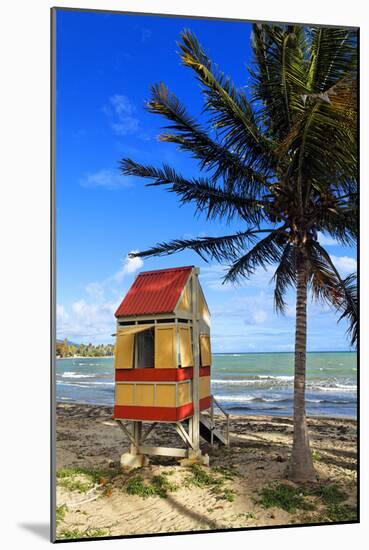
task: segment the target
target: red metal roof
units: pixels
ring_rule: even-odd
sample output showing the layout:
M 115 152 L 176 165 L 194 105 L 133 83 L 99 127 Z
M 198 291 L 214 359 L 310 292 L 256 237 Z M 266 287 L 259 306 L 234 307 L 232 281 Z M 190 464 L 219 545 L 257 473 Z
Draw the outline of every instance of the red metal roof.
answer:
M 194 266 L 182 267 L 143 272 L 138 275 L 130 289 L 115 313 L 116 317 L 163 313 L 173 313 L 183 289 Z

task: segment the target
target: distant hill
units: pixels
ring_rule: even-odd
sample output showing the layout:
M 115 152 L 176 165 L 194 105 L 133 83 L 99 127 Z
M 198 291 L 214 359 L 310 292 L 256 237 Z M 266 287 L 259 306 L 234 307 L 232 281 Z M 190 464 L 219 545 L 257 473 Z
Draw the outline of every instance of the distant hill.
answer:
M 68 345 L 79 346 L 80 344 L 73 342 L 67 339 L 67 343 Z M 56 339 L 56 343 L 59 344 L 60 344 L 64 343 L 64 339 Z

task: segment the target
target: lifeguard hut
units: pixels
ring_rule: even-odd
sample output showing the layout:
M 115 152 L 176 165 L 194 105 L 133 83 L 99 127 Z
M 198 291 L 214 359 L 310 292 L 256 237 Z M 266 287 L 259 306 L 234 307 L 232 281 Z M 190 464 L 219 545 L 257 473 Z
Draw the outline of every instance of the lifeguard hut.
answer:
M 119 424 L 131 443 L 130 452 L 122 455 L 121 462 L 122 466 L 135 467 L 148 463 L 147 455 L 158 455 L 191 458 L 206 463 L 207 458 L 202 455 L 200 447 L 200 436 L 212 443 L 229 444 L 229 417 L 211 395 L 211 361 L 210 314 L 198 277 L 200 270 L 192 266 L 173 268 L 139 273 L 115 314 L 117 321 L 115 353 L 115 395 L 114 418 Z M 145 439 L 159 422 L 172 423 L 185 444 L 185 448 L 155 447 L 144 445 Z M 224 437 L 214 426 L 214 405 L 219 407 L 227 418 L 227 433 Z M 142 427 L 143 421 L 151 423 L 144 434 Z M 209 409 L 210 414 L 205 416 L 200 413 Z M 131 421 L 130 430 L 124 421 Z

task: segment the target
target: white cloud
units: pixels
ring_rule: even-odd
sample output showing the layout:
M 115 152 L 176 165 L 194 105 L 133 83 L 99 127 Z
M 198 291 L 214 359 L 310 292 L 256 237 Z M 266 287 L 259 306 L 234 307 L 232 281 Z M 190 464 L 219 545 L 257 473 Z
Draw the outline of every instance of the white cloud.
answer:
M 139 270 L 144 264 L 142 258 L 136 257 L 130 258 L 128 254 L 124 260 L 123 266 L 119 271 L 114 274 L 113 278 L 116 282 L 120 282 L 126 274 L 132 274 Z M 134 250 L 129 253 L 138 252 Z
M 99 342 L 106 343 L 111 341 L 111 335 L 115 330 L 115 321 L 114 314 L 124 295 L 122 287 L 122 281 L 126 276 L 128 280 L 145 264 L 141 258 L 130 258 L 128 254 L 124 259 L 122 267 L 119 271 L 100 282 L 96 281 L 87 284 L 84 289 L 88 298 L 82 297 L 74 301 L 69 307 L 69 312 L 67 313 L 65 306 L 60 304 L 57 307 L 57 337 L 61 339 L 67 337 L 69 340 L 77 342 Z
M 78 318 L 79 317 L 88 319 L 88 322 L 99 319 L 103 316 L 108 315 L 110 316 L 114 313 L 116 304 L 112 303 L 89 304 L 83 299 L 77 301 L 72 304 L 72 309 Z
M 124 136 L 128 134 L 132 134 L 137 132 L 139 128 L 139 120 L 134 115 L 136 109 L 134 105 L 125 95 L 115 94 L 108 99 L 108 104 L 104 106 L 103 111 L 109 119 L 111 127 L 116 134 L 120 136 Z
M 339 272 L 342 276 L 346 276 L 356 271 L 357 267 L 357 263 L 356 259 L 351 257 L 345 256 L 336 256 L 332 255 L 330 256 L 335 266 Z
M 92 282 L 85 286 L 85 289 L 86 293 L 96 300 L 100 300 L 103 299 L 104 295 L 104 284 L 97 282 Z
M 135 272 L 142 267 L 144 263 L 141 257 L 134 257 L 132 258 L 128 256 L 125 260 L 124 267 L 124 273 L 133 273 Z M 132 251 L 132 253 L 135 253 L 139 251 L 137 251 Z
M 340 244 L 333 238 L 329 235 L 325 234 L 321 232 L 318 232 L 318 242 L 323 246 L 339 246 Z
M 269 285 L 274 274 L 275 273 L 276 265 L 270 265 L 265 269 L 259 266 L 249 278 L 240 278 L 239 282 L 235 283 L 223 283 L 223 279 L 229 269 L 229 266 L 221 264 L 212 264 L 208 266 L 202 267 L 200 271 L 200 280 L 203 281 L 205 286 L 209 289 L 216 291 L 228 291 L 234 289 L 249 287 L 252 287 L 256 289 L 268 289 Z
M 267 314 L 264 310 L 260 309 L 256 310 L 252 314 L 254 322 L 257 324 L 261 324 L 265 322 L 267 318 Z
M 103 188 L 112 190 L 120 188 L 129 187 L 132 185 L 131 179 L 120 175 L 118 171 L 115 171 L 107 169 L 102 169 L 98 171 L 93 173 L 88 173 L 81 178 L 80 178 L 79 182 L 82 187 L 91 188 Z
M 57 323 L 60 323 L 64 321 L 68 318 L 68 315 L 63 305 L 57 304 L 56 309 L 56 315 Z
M 78 343 L 99 340 L 105 342 L 110 341 L 110 335 L 114 332 L 115 324 L 114 313 L 119 303 L 110 302 L 106 302 L 98 304 L 94 303 L 87 303 L 83 298 L 73 303 L 71 307 L 71 314 L 66 316 L 63 322 L 57 322 L 57 337 L 61 339 L 68 337 L 68 339 Z

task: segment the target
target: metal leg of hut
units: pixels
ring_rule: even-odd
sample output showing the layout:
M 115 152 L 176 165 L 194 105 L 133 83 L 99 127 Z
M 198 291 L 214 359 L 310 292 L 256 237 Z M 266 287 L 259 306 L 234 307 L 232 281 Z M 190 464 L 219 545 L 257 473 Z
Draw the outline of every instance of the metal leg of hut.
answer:
M 209 465 L 209 458 L 207 454 L 202 454 L 200 447 L 196 447 L 196 443 L 192 435 L 194 430 L 193 421 L 191 417 L 188 424 L 189 428 L 189 434 L 181 422 L 177 422 L 173 424 L 177 432 L 186 444 L 186 448 L 163 447 L 148 446 L 143 444 L 151 431 L 156 427 L 157 423 L 155 422 L 147 429 L 145 433 L 142 432 L 142 422 L 136 421 L 131 422 L 132 427 L 130 431 L 121 420 L 116 420 L 121 429 L 128 438 L 130 442 L 130 451 L 121 455 L 120 463 L 123 469 L 128 470 L 148 465 L 149 460 L 147 455 L 158 456 L 167 456 L 181 459 L 182 464 L 193 463 L 198 463 L 204 465 Z
M 134 421 L 132 423 L 132 430 L 130 433 L 123 423 L 119 421 L 118 423 L 124 432 L 128 437 L 131 443 L 129 453 L 125 453 L 121 456 L 120 463 L 123 469 L 131 469 L 148 465 L 149 461 L 146 455 L 141 453 L 140 445 L 142 436 L 142 422 Z

